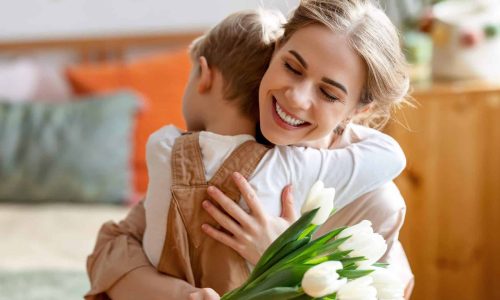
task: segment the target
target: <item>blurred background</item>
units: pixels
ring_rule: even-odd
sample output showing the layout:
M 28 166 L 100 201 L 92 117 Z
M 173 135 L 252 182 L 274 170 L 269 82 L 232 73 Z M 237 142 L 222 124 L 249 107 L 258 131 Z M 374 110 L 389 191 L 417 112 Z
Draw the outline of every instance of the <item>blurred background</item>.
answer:
M 189 42 L 230 13 L 242 9 L 261 6 L 279 9 L 287 15 L 299 1 L 257 0 L 166 1 L 162 0 L 0 0 L 0 237 L 0 299 L 80 299 L 89 288 L 85 272 L 85 258 L 92 250 L 98 227 L 107 220 L 119 220 L 125 216 L 129 206 L 142 198 L 147 186 L 144 146 L 150 133 L 169 122 L 184 128 L 180 102 L 190 66 L 186 51 Z M 413 299 L 500 299 L 500 290 L 493 285 L 500 279 L 500 243 L 498 239 L 500 202 L 500 0 L 448 1 L 385 0 L 380 3 L 400 30 L 404 49 L 411 67 L 412 91 L 416 106 L 399 109 L 385 131 L 399 141 L 407 156 L 407 168 L 396 182 L 408 204 L 407 216 L 401 239 L 416 277 Z

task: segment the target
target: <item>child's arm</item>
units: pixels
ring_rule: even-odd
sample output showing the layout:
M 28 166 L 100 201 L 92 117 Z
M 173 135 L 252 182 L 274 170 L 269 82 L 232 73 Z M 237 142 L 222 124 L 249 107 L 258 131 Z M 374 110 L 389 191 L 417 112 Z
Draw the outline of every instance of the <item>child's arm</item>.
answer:
M 335 187 L 337 191 L 335 207 L 339 209 L 362 195 L 379 187 L 395 178 L 404 168 L 406 162 L 403 151 L 395 140 L 388 136 L 375 130 L 355 125 L 355 130 L 344 133 L 353 135 L 345 138 L 343 148 L 333 149 L 318 149 L 298 147 L 278 147 L 274 148 L 263 163 L 268 163 L 273 176 L 283 176 L 284 172 L 294 185 L 293 198 L 297 199 L 295 210 L 300 212 L 300 205 L 305 199 L 312 184 L 319 179 L 323 180 L 326 186 Z M 265 249 L 276 236 L 287 228 L 286 221 L 290 224 L 294 221 L 265 214 L 265 218 L 259 218 L 247 213 L 237 206 L 230 211 L 222 205 L 225 195 L 218 194 L 209 195 L 224 208 L 228 214 L 240 224 L 245 223 L 254 223 L 253 230 L 247 226 L 231 226 L 236 229 L 232 231 L 228 225 L 232 221 L 214 206 L 209 206 L 207 210 L 218 222 L 222 227 L 231 232 L 232 236 L 227 235 L 222 231 L 209 227 L 203 229 L 211 237 L 232 248 L 249 261 L 252 262 L 259 258 L 262 253 L 261 249 Z M 246 180 L 243 184 L 237 184 L 245 200 L 260 203 L 256 196 L 250 197 L 246 195 L 256 194 Z M 274 190 L 278 191 L 281 187 L 276 185 Z
M 158 273 L 155 268 L 151 265 L 142 248 L 141 242 L 143 237 L 145 225 L 145 214 L 142 202 L 132 208 L 126 218 L 117 224 L 113 222 L 107 222 L 101 227 L 93 253 L 87 258 L 87 271 L 92 289 L 85 296 L 86 300 L 108 299 L 107 295 L 113 299 L 163 299 L 188 299 L 189 294 L 200 290 L 181 280 Z M 217 299 L 204 297 L 204 299 Z
M 166 234 L 167 218 L 171 200 L 171 187 L 172 183 L 171 164 L 172 149 L 175 143 L 176 138 L 181 135 L 180 129 L 170 125 L 161 128 L 150 135 L 146 145 L 146 158 L 148 174 L 148 185 L 146 197 L 144 204 L 146 220 L 146 226 L 142 242 L 144 250 L 152 265 L 158 266 L 160 259 Z
M 339 209 L 364 194 L 374 190 L 398 176 L 402 171 L 406 164 L 405 156 L 399 144 L 391 137 L 377 130 L 358 125 L 350 125 L 340 140 L 340 148 L 332 149 L 318 149 L 298 147 L 286 147 L 283 157 L 285 166 L 292 175 L 292 182 L 296 187 L 295 197 L 301 204 L 305 197 L 309 187 L 318 180 L 322 180 L 327 187 L 336 187 L 335 207 Z

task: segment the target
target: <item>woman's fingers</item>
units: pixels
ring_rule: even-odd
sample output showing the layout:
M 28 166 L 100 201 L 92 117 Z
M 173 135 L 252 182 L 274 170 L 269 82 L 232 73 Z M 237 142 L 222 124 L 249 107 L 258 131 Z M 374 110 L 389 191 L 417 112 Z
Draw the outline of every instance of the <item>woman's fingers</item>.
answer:
M 251 222 L 250 217 L 247 212 L 244 211 L 240 206 L 227 196 L 221 191 L 214 186 L 210 186 L 207 190 L 209 196 L 219 204 L 225 212 L 235 219 L 238 223 L 247 228 L 250 227 Z
M 210 288 L 201 288 L 203 289 L 198 289 L 198 291 L 189 294 L 189 300 L 216 300 L 220 299 L 220 297 L 215 290 L 214 290 Z
M 208 235 L 212 238 L 229 247 L 235 250 L 236 251 L 238 251 L 240 247 L 240 243 L 236 240 L 236 238 L 218 230 L 211 226 L 207 224 L 203 224 L 202 226 L 202 230 Z
M 265 220 L 265 215 L 263 209 L 260 203 L 254 190 L 248 182 L 239 172 L 232 173 L 233 179 L 250 210 L 252 215 L 253 215 L 260 220 Z
M 228 216 L 222 212 L 215 206 L 207 200 L 206 200 L 202 202 L 202 204 L 206 211 L 215 219 L 217 223 L 230 232 L 234 235 L 241 235 L 241 230 L 240 225 L 235 222 L 235 221 Z
M 298 216 L 294 208 L 294 202 L 292 185 L 291 184 L 286 186 L 285 187 L 282 191 L 281 202 L 282 200 L 282 207 L 281 218 L 285 219 L 291 223 L 295 222 L 298 218 Z

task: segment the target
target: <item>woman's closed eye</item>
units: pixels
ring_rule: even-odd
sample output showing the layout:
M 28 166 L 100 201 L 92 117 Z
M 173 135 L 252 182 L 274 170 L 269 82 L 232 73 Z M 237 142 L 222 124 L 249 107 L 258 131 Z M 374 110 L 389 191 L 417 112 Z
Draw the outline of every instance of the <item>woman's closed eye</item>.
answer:
M 330 93 L 324 88 L 320 87 L 319 89 L 322 97 L 327 101 L 331 102 L 335 102 L 340 101 L 338 102 L 344 103 L 340 98 Z M 284 59 L 283 64 L 283 65 L 287 71 L 292 73 L 293 75 L 302 76 L 303 74 L 302 72 L 295 68 L 289 63 L 285 60 Z
M 343 103 L 343 101 L 339 98 L 336 96 L 332 95 L 325 90 L 324 88 L 320 88 L 321 93 L 326 100 L 332 102 L 334 102 L 339 101 Z
M 296 75 L 302 75 L 302 73 L 298 70 L 293 67 L 287 62 L 285 60 L 284 64 L 285 68 L 289 71 Z

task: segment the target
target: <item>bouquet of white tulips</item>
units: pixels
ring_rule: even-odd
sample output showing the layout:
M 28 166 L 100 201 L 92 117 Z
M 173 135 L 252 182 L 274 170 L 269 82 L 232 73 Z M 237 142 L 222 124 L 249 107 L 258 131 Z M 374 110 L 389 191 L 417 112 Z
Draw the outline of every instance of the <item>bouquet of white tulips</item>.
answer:
M 313 185 L 307 200 L 302 208 L 302 217 L 274 241 L 262 256 L 247 280 L 242 286 L 224 295 L 221 299 L 225 300 L 234 299 L 242 300 L 295 299 L 375 300 L 379 299 L 390 300 L 398 300 L 403 299 L 403 287 L 396 277 L 387 270 L 376 263 L 386 251 L 387 246 L 384 239 L 378 234 L 373 232 L 370 222 L 365 220 L 354 226 L 338 228 L 312 241 L 312 236 L 317 230 L 329 217 L 333 211 L 333 202 L 336 190 L 332 188 L 324 188 L 323 183 L 319 181 Z

